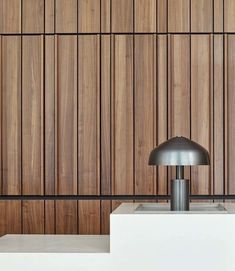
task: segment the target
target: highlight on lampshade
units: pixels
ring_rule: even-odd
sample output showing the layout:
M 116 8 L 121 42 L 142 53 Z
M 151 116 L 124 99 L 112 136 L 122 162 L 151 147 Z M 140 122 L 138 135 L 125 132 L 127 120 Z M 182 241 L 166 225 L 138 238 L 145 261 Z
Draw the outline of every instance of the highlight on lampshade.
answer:
M 208 151 L 203 147 L 197 143 L 185 137 L 180 137 L 176 136 L 164 142 L 151 151 L 148 164 L 151 165 L 166 165 L 170 166 L 179 165 L 185 166 L 196 165 L 210 165 L 210 160 Z

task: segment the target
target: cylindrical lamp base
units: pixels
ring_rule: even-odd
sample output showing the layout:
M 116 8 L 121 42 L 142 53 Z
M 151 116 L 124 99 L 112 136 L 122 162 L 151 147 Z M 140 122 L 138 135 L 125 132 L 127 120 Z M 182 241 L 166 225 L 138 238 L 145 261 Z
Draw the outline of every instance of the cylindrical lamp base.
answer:
M 174 211 L 188 211 L 189 209 L 189 180 L 183 179 L 173 179 L 175 180 L 171 180 L 171 210 Z

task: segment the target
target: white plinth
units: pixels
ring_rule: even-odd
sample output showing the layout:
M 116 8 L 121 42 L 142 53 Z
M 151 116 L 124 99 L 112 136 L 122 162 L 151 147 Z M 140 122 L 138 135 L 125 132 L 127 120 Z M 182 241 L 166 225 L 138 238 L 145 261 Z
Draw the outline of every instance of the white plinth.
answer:
M 36 271 L 47 270 L 70 270 L 89 271 L 93 270 L 112 271 L 123 270 L 148 271 L 152 270 L 169 271 L 189 271 L 231 271 L 235 270 L 235 204 L 224 204 L 228 212 L 200 213 L 176 213 L 172 212 L 140 214 L 134 212 L 139 203 L 134 204 L 123 204 L 111 214 L 110 248 L 108 236 L 86 236 L 76 235 L 72 236 L 40 235 L 6 235 L 0 239 L 0 268 L 5 271 L 32 270 Z

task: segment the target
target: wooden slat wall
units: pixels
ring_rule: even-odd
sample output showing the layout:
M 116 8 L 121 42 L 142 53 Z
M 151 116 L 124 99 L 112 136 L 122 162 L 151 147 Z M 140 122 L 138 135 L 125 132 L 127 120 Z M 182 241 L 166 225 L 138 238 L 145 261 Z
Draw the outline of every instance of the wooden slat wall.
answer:
M 174 175 L 174 170 L 163 167 L 156 169 L 147 165 L 148 156 L 151 149 L 172 136 L 183 135 L 199 142 L 211 152 L 211 166 L 186 169 L 186 176 L 191 179 L 191 193 L 196 194 L 235 194 L 235 173 L 233 165 L 235 154 L 234 102 L 235 42 L 235 0 L 23 0 L 0 0 L 0 174 L 0 194 L 9 195 L 110 195 L 158 194 L 163 195 L 170 193 L 169 181 Z M 0 196 L 0 233 L 66 233 L 97 234 L 109 232 L 109 214 L 121 201 L 98 200 L 92 201 L 86 200 L 2 201 Z

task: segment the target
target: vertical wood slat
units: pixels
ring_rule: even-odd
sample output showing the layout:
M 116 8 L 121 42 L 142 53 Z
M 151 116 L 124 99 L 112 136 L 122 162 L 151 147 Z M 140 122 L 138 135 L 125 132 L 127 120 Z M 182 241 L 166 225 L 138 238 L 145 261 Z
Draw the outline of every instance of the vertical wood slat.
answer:
M 2 87 L 2 37 L 0 34 L 0 143 L 2 143 L 2 90 L 3 92 Z M 3 187 L 2 180 L 2 144 L 0 144 L 0 196 L 2 193 L 2 185 Z
M 135 0 L 135 11 L 134 9 L 135 17 L 135 32 L 156 32 L 156 9 L 157 11 L 156 4 L 157 6 L 156 0 Z
M 167 86 L 168 88 L 167 81 L 167 73 L 168 75 L 167 69 L 168 65 L 167 60 L 167 39 L 168 41 L 167 35 L 159 35 L 157 38 L 157 141 L 157 145 L 167 140 L 168 127 L 167 126 L 168 113 L 167 112 Z M 158 187 L 157 191 L 159 195 L 167 195 L 167 168 L 164 166 L 159 166 L 157 170 L 158 174 L 157 176 L 158 182 Z
M 39 201 L 33 200 L 35 201 L 25 200 L 27 201 L 22 201 L 22 217 L 23 221 L 22 222 L 23 234 L 44 234 L 44 201 Z
M 223 35 L 215 35 L 214 38 L 214 102 L 213 100 L 214 106 L 214 144 L 213 142 L 214 150 L 214 155 L 213 159 L 214 163 L 214 175 L 213 173 L 214 179 L 214 194 L 224 194 L 224 118 L 224 102 L 223 85 L 224 81 L 223 70 L 224 66 L 223 61 L 223 52 L 224 48 L 223 43 Z
M 2 90 L 2 101 L 1 105 L 2 109 L 2 122 L 1 126 L 2 130 L 2 142 L 1 140 L 2 148 L 2 176 L 3 194 L 12 194 L 16 195 L 21 193 L 21 40 L 19 36 L 4 36 L 2 39 L 2 84 L 1 82 Z
M 170 35 L 168 41 L 168 82 L 168 137 L 181 136 L 185 137 L 190 138 L 190 37 L 187 35 Z M 185 171 L 185 178 L 190 179 L 190 168 L 186 166 Z M 175 169 L 170 169 L 169 180 L 175 178 Z
M 235 1 L 233 0 L 224 0 L 224 31 L 227 32 L 235 32 Z
M 78 0 L 78 32 L 81 33 L 86 33 L 84 32 L 91 33 L 96 33 L 100 32 L 100 0 Z
M 123 35 L 119 35 L 112 37 L 112 95 L 112 168 L 112 189 L 113 194 L 133 194 L 134 190 L 133 183 L 134 179 L 133 172 L 134 155 L 133 146 L 133 102 L 133 36 Z
M 234 167 L 235 151 L 234 144 L 233 144 L 235 136 L 235 117 L 234 119 L 235 113 L 234 107 L 235 99 L 234 91 L 235 83 L 234 77 L 235 67 L 235 37 L 232 35 L 228 35 L 226 39 L 227 41 L 226 47 L 227 55 L 227 70 L 225 74 L 226 76 L 226 98 L 225 96 L 226 102 L 226 107 L 225 109 L 227 113 L 225 118 L 226 124 L 226 156 L 227 176 L 226 180 L 227 182 L 227 194 L 235 194 L 235 172 Z
M 56 157 L 57 161 L 56 166 L 56 178 L 57 182 L 56 186 L 57 190 L 56 193 L 61 194 L 77 194 L 77 37 L 75 36 L 66 35 L 66 36 L 57 36 L 57 65 L 56 69 L 57 77 L 57 89 L 56 106 L 57 110 L 56 115 L 56 143 Z
M 101 234 L 109 234 L 110 232 L 110 221 L 111 205 L 111 201 L 106 200 L 102 200 L 101 203 L 101 219 L 100 217 L 101 223 Z
M 54 36 L 45 36 L 45 71 L 44 75 L 45 89 L 45 147 L 44 151 L 45 159 L 45 166 L 44 164 L 45 172 L 45 194 L 51 195 L 55 194 L 55 79 L 55 40 Z
M 101 0 L 101 15 L 100 13 L 101 19 L 101 32 L 103 33 L 107 33 L 111 31 L 111 11 L 110 13 L 111 7 L 111 1 L 113 0 Z
M 222 0 L 214 0 L 214 27 L 213 31 L 216 32 L 223 32 L 224 16 L 223 18 L 224 10 L 224 1 Z
M 211 107 L 210 103 L 211 91 L 211 46 L 210 35 L 198 35 L 191 37 L 191 97 L 191 133 L 192 139 L 200 144 L 208 150 L 211 151 L 210 140 L 211 133 L 210 120 Z M 210 191 L 210 179 L 209 168 L 201 166 L 199 167 L 194 166 L 192 169 L 191 183 L 192 187 L 192 194 L 208 194 Z
M 55 27 L 56 33 L 76 33 L 77 31 L 77 1 L 79 0 L 56 0 L 55 5 L 56 8 L 55 12 L 56 20 Z
M 156 194 L 156 176 L 154 167 L 150 167 L 147 163 L 150 151 L 155 147 L 156 143 L 156 95 L 155 91 L 156 87 L 156 37 L 153 35 L 145 36 L 147 35 L 135 35 L 135 49 L 134 54 L 135 68 L 134 72 L 135 76 L 134 80 L 135 92 L 134 96 L 135 108 L 135 123 L 134 125 L 135 129 L 134 134 L 135 138 L 134 143 L 135 141 L 135 168 L 134 166 L 135 174 L 135 193 L 139 195 L 144 194 Z
M 167 22 L 168 14 L 167 5 L 167 1 L 163 0 L 157 0 L 157 32 L 160 33 L 164 32 L 163 33 L 167 32 Z
M 55 210 L 56 206 L 55 205 L 55 201 L 51 200 L 45 200 L 44 204 L 45 212 L 44 210 L 45 220 L 45 234 L 55 234 Z
M 25 33 L 43 33 L 44 31 L 44 0 L 22 0 L 22 32 Z
M 111 17 L 112 21 L 111 23 L 112 27 L 111 31 L 114 32 L 133 32 L 133 0 L 112 0 L 111 13 Z
M 168 1 L 168 31 L 171 32 L 189 32 L 190 28 L 190 17 L 189 19 L 190 11 L 190 0 L 172 0 Z
M 85 200 L 80 200 L 78 204 L 79 208 L 79 221 L 78 219 L 79 227 L 79 234 L 100 234 L 100 201 L 98 200 L 91 200 L 93 201 Z
M 10 201 L 6 201 L 0 200 L 0 236 L 7 234 L 21 234 L 21 202 L 12 200 Z
M 0 3 L 0 33 L 21 33 L 21 1 L 17 0 L 1 0 Z
M 111 193 L 111 82 L 110 78 L 111 62 L 111 37 L 105 35 L 101 37 L 101 83 L 100 98 L 101 114 L 100 118 L 101 124 L 101 132 L 100 130 L 101 140 L 100 152 L 101 158 L 101 178 L 100 182 L 101 188 L 101 194 L 106 194 L 106 195 Z
M 28 36 L 23 37 L 22 58 L 22 176 L 23 194 L 43 194 L 43 176 L 42 172 L 43 166 L 43 156 L 42 152 L 43 140 L 43 128 L 42 124 L 43 118 L 43 106 L 42 102 L 43 96 L 42 70 L 43 64 L 42 54 L 43 50 L 42 36 L 36 36 L 32 37 Z
M 55 6 L 55 2 L 53 2 L 57 0 L 46 0 L 45 3 L 45 33 L 54 33 L 55 31 L 55 24 L 54 26 L 55 18 L 55 9 L 54 11 Z
M 84 36 L 79 36 L 78 41 L 78 101 L 79 105 L 78 106 L 79 110 L 78 117 L 78 154 L 79 176 L 78 175 L 79 183 L 79 194 L 84 194 L 86 195 L 91 194 L 96 195 L 100 193 L 100 148 L 99 144 L 100 138 L 100 84 L 99 80 L 100 66 L 100 41 L 98 36 L 94 35 L 86 35 Z
M 59 200 L 61 201 L 56 201 L 56 234 L 77 234 L 78 232 L 77 209 L 77 201 L 67 200 Z
M 191 0 L 191 32 L 209 32 L 213 31 L 213 0 Z

